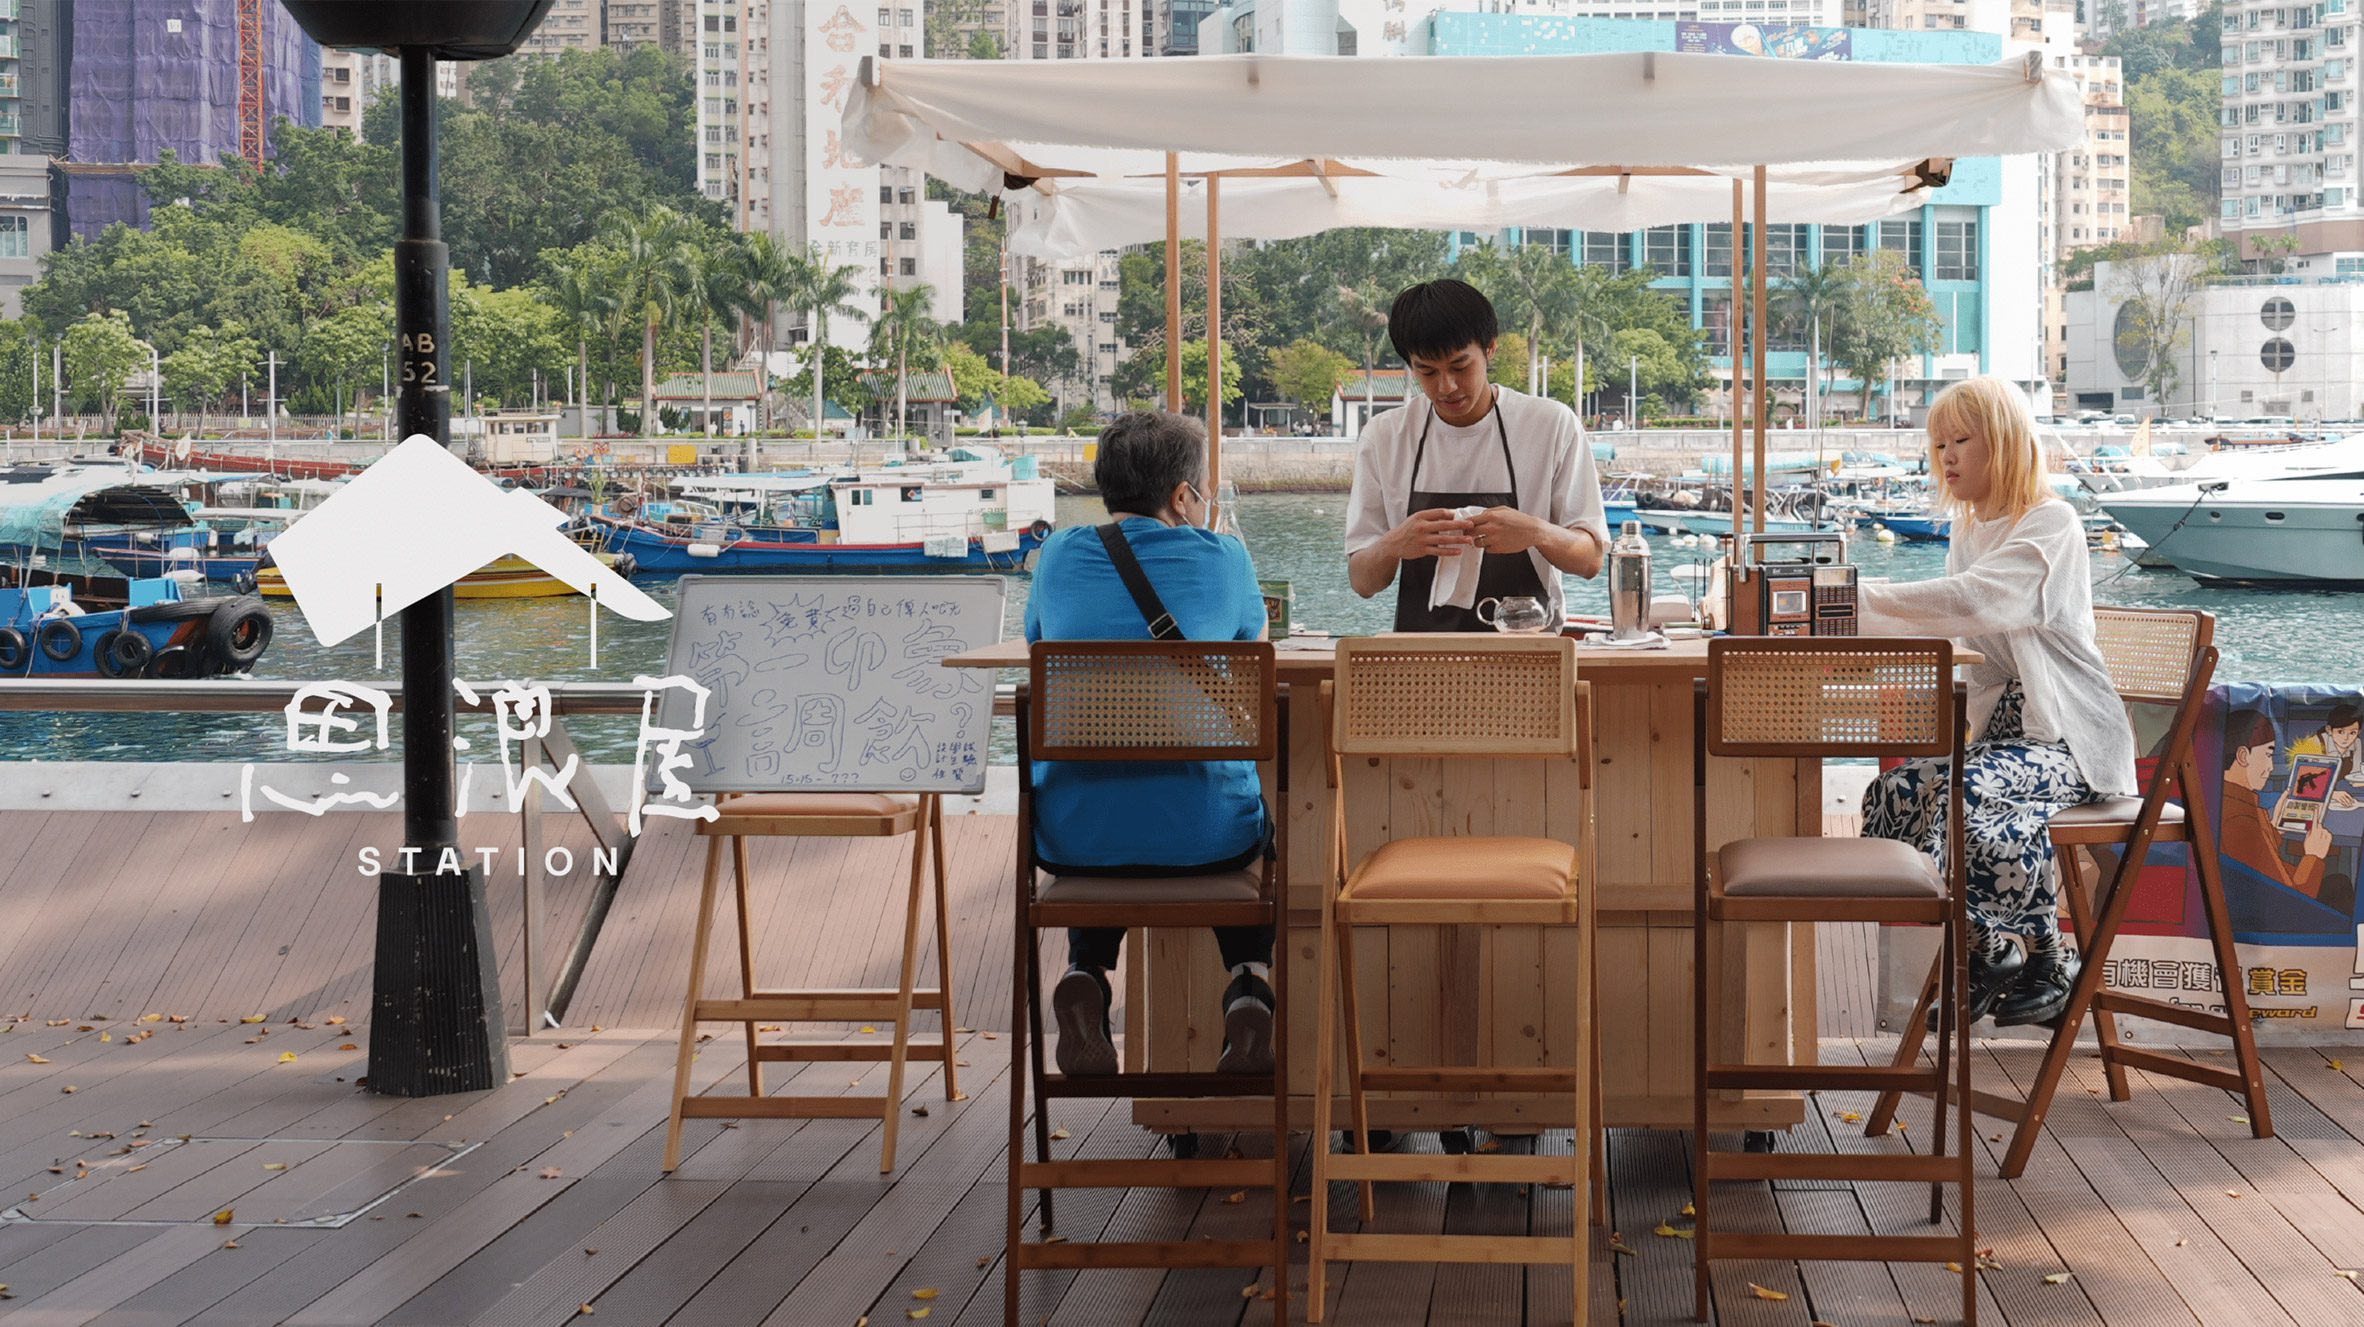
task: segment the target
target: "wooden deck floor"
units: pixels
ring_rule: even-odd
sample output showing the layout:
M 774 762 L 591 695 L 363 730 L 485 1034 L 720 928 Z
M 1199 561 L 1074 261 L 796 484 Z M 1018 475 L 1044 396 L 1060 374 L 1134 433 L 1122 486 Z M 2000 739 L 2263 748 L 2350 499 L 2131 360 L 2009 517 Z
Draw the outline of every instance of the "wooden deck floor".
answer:
M 222 835 L 202 854 L 174 848 L 166 820 L 53 813 L 18 841 L 37 845 L 0 879 L 0 1010 L 28 1015 L 0 1035 L 0 1316 L 29 1324 L 562 1323 L 592 1311 L 600 1323 L 837 1325 L 998 1321 L 1006 1106 L 1006 923 L 997 930 L 1011 822 L 984 817 L 953 822 L 957 964 L 965 1101 L 949 1103 L 933 1070 L 913 1074 L 898 1174 L 880 1178 L 872 1122 L 691 1122 L 687 1161 L 671 1179 L 657 1172 L 696 868 L 687 836 L 656 834 L 643 845 L 565 1030 L 513 1043 L 514 1081 L 488 1094 L 398 1102 L 360 1092 L 372 883 L 349 871 L 354 837 L 398 832 L 377 817 L 345 816 L 342 831 L 191 817 Z M 1989 1322 L 2073 1325 L 2364 1323 L 2364 1288 L 2339 1273 L 2364 1266 L 2364 1052 L 2270 1051 L 2278 1139 L 2253 1141 L 2225 1093 L 2141 1074 L 2131 1103 L 2105 1102 L 2095 1060 L 2079 1057 L 2026 1178 L 1980 1184 L 1981 1226 L 2000 1269 L 1982 1273 Z M 779 982 L 867 984 L 888 974 L 895 847 L 876 843 L 757 848 L 760 877 L 800 884 L 758 893 L 762 963 Z M 1597 1245 L 1593 1324 L 1688 1322 L 1690 1244 L 1650 1233 L 1688 1201 L 1684 1138 L 1630 1130 L 1612 1140 L 1612 1219 L 1632 1254 Z M 1717 1272 L 1718 1321 L 1774 1327 L 1954 1321 L 1954 1274 L 1929 1266 L 1727 1264 Z M 1566 1277 L 1520 1269 L 1393 1266 L 1334 1272 L 1334 1320 L 1345 1324 L 1566 1323 Z M 1029 1274 L 1027 1324 L 1212 1324 L 1270 1320 L 1244 1272 Z M 1139 1191 L 1062 1196 L 1058 1233 L 1074 1239 L 1247 1234 L 1270 1217 L 1260 1196 Z M 1568 1229 L 1564 1191 L 1416 1184 L 1383 1191 L 1378 1229 L 1545 1234 Z M 1723 1210 L 1794 1231 L 1914 1230 L 1925 1198 L 1908 1185 L 1730 1185 Z M 1834 1030 L 1862 1032 L 1871 975 L 1866 936 L 1833 928 L 1824 934 L 1823 1009 Z M 1122 1106 L 1064 1102 L 1053 1112 L 1066 1154 L 1124 1158 L 1153 1150 Z M 1927 1134 L 1925 1105 L 1902 1138 L 1867 1139 L 1841 1115 L 1868 1109 L 1860 1096 L 1823 1094 L 1790 1146 L 1893 1150 Z M 774 1091 L 875 1091 L 884 1067 L 813 1065 Z M 1991 1043 L 1976 1066 L 1989 1084 L 2027 1079 L 2033 1044 Z M 740 1072 L 737 1037 L 707 1043 L 696 1072 L 707 1086 Z M 1825 1058 L 1879 1057 L 1880 1041 L 1833 1036 Z

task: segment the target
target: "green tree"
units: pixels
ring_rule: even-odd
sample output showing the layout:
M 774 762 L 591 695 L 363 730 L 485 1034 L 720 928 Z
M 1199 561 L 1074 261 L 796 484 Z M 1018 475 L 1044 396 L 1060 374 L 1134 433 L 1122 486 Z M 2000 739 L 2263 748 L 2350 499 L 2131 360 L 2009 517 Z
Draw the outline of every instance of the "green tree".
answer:
M 823 347 L 824 353 L 816 357 L 808 342 L 802 368 L 783 383 L 784 390 L 798 398 L 821 402 L 822 397 L 816 393 L 815 368 L 819 368 L 822 381 L 829 385 L 829 399 L 850 408 L 861 403 L 853 394 L 860 377 L 860 366 L 856 356 L 842 347 L 830 344 Z M 817 439 L 825 418 L 818 412 L 822 407 L 816 403 L 814 418 Z
M 994 394 L 997 403 L 1005 413 L 1015 416 L 1031 415 L 1052 403 L 1052 395 L 1032 378 L 1021 375 L 997 377 Z
M 1611 335 L 1606 346 L 1607 364 L 1603 366 L 1614 379 L 1621 368 L 1626 371 L 1621 381 L 1638 386 L 1650 399 L 1672 400 L 1688 396 L 1695 388 L 1695 367 L 1687 362 L 1676 346 L 1651 328 L 1624 328 Z M 1629 416 L 1637 427 L 1642 423 L 1646 401 L 1628 401 Z
M 1925 289 L 1909 270 L 1901 254 L 1891 250 L 1878 250 L 1851 258 L 1842 268 L 1849 274 L 1848 291 L 1829 336 L 1828 353 L 1832 361 L 1861 384 L 1860 413 L 1869 416 L 1871 396 L 1888 378 L 1893 360 L 1935 350 L 1940 343 L 1942 323 Z
M 2215 270 L 2213 255 L 2172 243 L 2158 245 L 2145 255 L 2113 268 L 2114 289 L 2108 293 L 2119 298 L 2121 309 L 2116 348 L 2122 363 L 2139 363 L 2140 371 L 2130 375 L 2144 382 L 2148 400 L 2162 405 L 2181 382 L 2180 365 L 2192 331 L 2193 305 L 2204 282 Z
M 593 340 L 611 340 L 620 306 L 615 294 L 622 267 L 622 255 L 606 245 L 586 244 L 545 255 L 545 268 L 551 273 L 543 289 L 556 315 L 562 332 L 575 342 L 577 366 L 574 395 L 580 411 L 581 436 L 587 441 L 591 434 L 592 394 L 589 349 Z
M 1822 418 L 1820 403 L 1825 391 L 1820 352 L 1827 343 L 1846 300 L 1851 277 L 1842 264 L 1826 263 L 1820 267 L 1802 270 L 1790 277 L 1776 281 L 1772 295 L 1776 317 L 1784 327 L 1804 335 L 1807 345 L 1807 414 L 1816 421 Z
M 825 425 L 825 381 L 833 371 L 829 353 L 814 354 L 814 347 L 830 347 L 829 324 L 834 317 L 866 321 L 869 315 L 855 299 L 862 290 L 862 271 L 857 266 L 832 264 L 818 245 L 811 245 L 804 257 L 789 257 L 789 274 L 783 301 L 802 311 L 807 317 L 807 370 L 800 376 L 809 378 L 812 404 L 811 421 L 818 440 Z
M 1487 243 L 1465 252 L 1461 261 L 1470 266 L 1470 282 L 1495 291 L 1495 298 L 1507 322 L 1524 324 L 1526 347 L 1526 390 L 1532 394 L 1542 389 L 1541 359 L 1553 330 L 1574 323 L 1583 289 L 1568 257 L 1547 245 L 1522 243 L 1505 254 Z
M 63 343 L 67 379 L 78 409 L 98 408 L 104 432 L 114 432 L 118 398 L 129 378 L 149 357 L 149 349 L 134 336 L 128 314 L 117 311 L 88 314 L 68 328 Z
M 42 403 L 34 398 L 33 377 L 37 371 L 46 379 L 48 368 L 46 362 L 47 348 L 36 341 L 31 319 L 0 319 L 0 420 L 14 421 L 31 419 L 34 408 Z
M 993 394 L 1001 377 L 984 356 L 965 343 L 956 339 L 943 346 L 942 360 L 965 410 L 972 410 Z
M 340 417 L 347 403 L 359 394 L 348 390 L 358 381 L 379 376 L 394 329 L 390 311 L 383 304 L 368 303 L 351 305 L 318 321 L 297 348 L 296 364 L 315 381 L 332 391 Z M 446 361 L 455 366 L 465 362 L 453 356 Z
M 1308 337 L 1299 337 L 1272 357 L 1269 371 L 1274 384 L 1285 398 L 1326 416 L 1331 402 L 1354 365 L 1346 356 Z
M 1336 321 L 1345 330 L 1360 353 L 1366 421 L 1371 413 L 1374 401 L 1374 377 L 1381 347 L 1387 343 L 1389 314 L 1392 298 L 1368 281 L 1360 284 L 1337 286 L 1335 292 Z
M 923 284 L 906 288 L 885 290 L 881 311 L 873 322 L 870 349 L 874 364 L 891 370 L 895 377 L 895 425 L 898 438 L 907 438 L 908 377 L 911 360 L 929 360 L 941 345 L 941 329 L 932 316 L 933 288 Z
M 1207 342 L 1203 338 L 1183 343 L 1181 353 L 1184 401 L 1189 413 L 1203 414 L 1207 407 L 1208 361 Z M 1240 400 L 1243 394 L 1242 383 L 1245 371 L 1229 340 L 1223 343 L 1222 403 L 1227 406 Z
M 727 323 L 738 315 L 754 312 L 737 235 L 716 228 L 693 225 L 685 236 L 682 258 L 683 298 L 699 329 L 703 432 L 712 437 L 713 328 L 718 319 Z M 755 469 L 756 445 L 752 432 L 746 441 L 745 470 Z
M 164 392 L 173 400 L 177 414 L 194 404 L 198 411 L 197 433 L 204 434 L 208 409 L 219 403 L 238 382 L 252 371 L 260 350 L 252 338 L 207 327 L 191 334 L 180 347 L 161 359 Z
M 654 438 L 658 422 L 655 398 L 659 330 L 665 321 L 674 315 L 685 301 L 688 284 L 687 258 L 693 233 L 688 220 L 668 207 L 637 216 L 621 212 L 612 214 L 601 238 L 622 255 L 618 302 L 642 330 L 641 373 L 641 437 Z

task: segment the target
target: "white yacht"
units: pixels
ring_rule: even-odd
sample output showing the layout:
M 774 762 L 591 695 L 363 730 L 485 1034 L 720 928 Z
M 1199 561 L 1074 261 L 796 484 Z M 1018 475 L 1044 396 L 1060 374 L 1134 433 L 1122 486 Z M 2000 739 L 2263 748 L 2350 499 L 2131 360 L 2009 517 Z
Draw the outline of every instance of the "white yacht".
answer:
M 2364 478 L 2364 433 L 2328 442 L 2287 445 L 2255 445 L 2223 448 L 2207 453 L 2178 470 L 2153 455 L 2071 458 L 2067 470 L 2088 493 L 2101 495 L 2168 486 L 2187 486 L 2201 483 L 2350 478 Z
M 2364 586 L 2364 473 L 2341 478 L 2256 479 L 2172 485 L 2099 496 L 2101 506 L 2145 545 L 2144 565 L 2168 564 L 2202 582 L 2273 585 Z

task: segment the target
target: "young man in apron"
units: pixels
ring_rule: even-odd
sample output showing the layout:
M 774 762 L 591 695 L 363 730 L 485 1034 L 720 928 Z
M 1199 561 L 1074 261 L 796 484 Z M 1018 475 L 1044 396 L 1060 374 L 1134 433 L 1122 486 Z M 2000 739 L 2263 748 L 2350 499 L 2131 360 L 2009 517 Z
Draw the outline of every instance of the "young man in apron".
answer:
M 1496 386 L 1488 378 L 1499 327 L 1492 303 L 1467 283 L 1448 278 L 1412 286 L 1398 296 L 1390 311 L 1389 335 L 1423 397 L 1371 420 L 1360 440 L 1345 535 L 1351 584 L 1366 599 L 1396 584 L 1396 631 L 1489 631 L 1477 608 L 1487 600 L 1523 595 L 1543 601 L 1550 623 L 1566 618 L 1561 574 L 1598 575 L 1609 541 L 1594 456 L 1571 409 L 1559 402 Z M 1431 602 L 1442 559 L 1479 558 L 1475 592 L 1467 606 Z M 1457 508 L 1483 508 L 1470 520 L 1456 518 Z

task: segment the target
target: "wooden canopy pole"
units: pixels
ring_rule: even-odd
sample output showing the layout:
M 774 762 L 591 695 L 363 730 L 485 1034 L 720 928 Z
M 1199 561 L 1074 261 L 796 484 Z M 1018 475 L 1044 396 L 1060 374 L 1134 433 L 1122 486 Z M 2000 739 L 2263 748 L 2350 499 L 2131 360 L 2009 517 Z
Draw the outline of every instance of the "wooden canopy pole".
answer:
M 1180 183 L 1178 153 L 1168 152 L 1166 156 L 1166 238 L 1165 261 L 1166 309 L 1166 408 L 1178 414 L 1183 408 L 1180 349 L 1181 325 L 1180 250 Z
M 1207 370 L 1208 498 L 1211 502 L 1221 490 L 1222 414 L 1221 384 L 1222 372 L 1220 337 L 1221 315 L 1220 275 L 1220 174 L 1209 173 L 1206 177 L 1207 193 Z
M 1745 221 L 1744 184 L 1736 178 L 1732 185 L 1730 296 L 1728 311 L 1729 376 L 1732 422 L 1731 457 L 1733 556 L 1736 564 L 1742 557 L 1741 539 L 1744 533 L 1745 510 L 1741 498 L 1744 429 L 1745 375 L 1743 352 L 1744 278 L 1744 227 Z
M 1754 408 L 1754 472 L 1751 478 L 1752 525 L 1755 533 L 1764 533 L 1769 411 L 1767 372 L 1767 291 L 1768 281 L 1766 265 L 1767 169 L 1761 165 L 1754 170 L 1754 224 L 1752 228 L 1753 265 L 1750 280 L 1753 300 L 1752 401 Z

